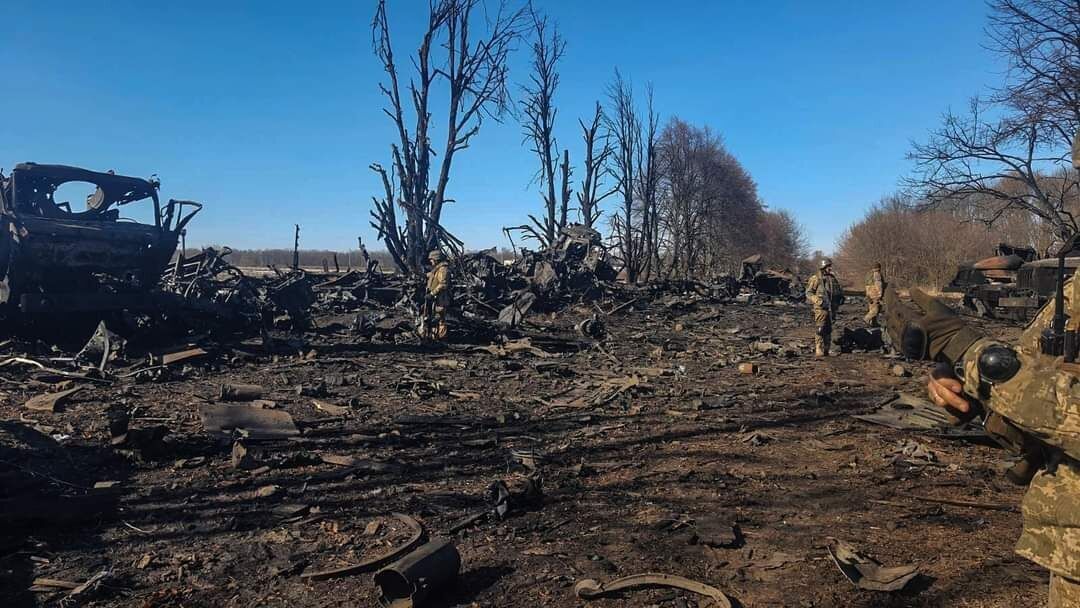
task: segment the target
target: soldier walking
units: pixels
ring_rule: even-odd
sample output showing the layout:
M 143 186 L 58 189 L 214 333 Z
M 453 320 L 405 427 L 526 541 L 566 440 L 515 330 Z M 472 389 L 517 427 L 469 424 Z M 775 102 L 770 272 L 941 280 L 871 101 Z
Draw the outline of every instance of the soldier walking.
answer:
M 868 303 L 868 311 L 864 318 L 865 323 L 870 327 L 878 327 L 878 317 L 881 311 L 881 300 L 883 296 L 885 286 L 881 270 L 881 263 L 875 263 L 871 272 L 867 274 L 865 281 L 865 292 Z
M 832 260 L 824 257 L 820 262 L 820 269 L 809 278 L 806 287 L 806 296 L 812 307 L 816 329 L 815 340 L 815 357 L 823 357 L 828 356 L 831 342 L 832 327 L 837 310 L 843 303 L 843 294 L 842 287 L 832 271 Z
M 433 265 L 427 275 L 425 312 L 430 311 L 430 316 L 425 314 L 424 338 L 431 340 L 443 340 L 447 336 L 448 330 L 446 323 L 447 310 L 452 303 L 452 289 L 449 265 L 443 253 L 439 250 L 434 250 L 429 253 L 429 260 Z

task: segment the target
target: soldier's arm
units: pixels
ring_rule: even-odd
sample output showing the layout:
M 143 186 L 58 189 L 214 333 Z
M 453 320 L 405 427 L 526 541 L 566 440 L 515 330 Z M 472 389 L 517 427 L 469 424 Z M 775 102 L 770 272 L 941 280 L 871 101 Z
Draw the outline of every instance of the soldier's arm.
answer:
M 808 301 L 815 306 L 821 306 L 821 299 L 819 294 L 817 293 L 819 285 L 819 278 L 817 274 L 813 274 L 807 282 L 805 290 L 806 296 Z

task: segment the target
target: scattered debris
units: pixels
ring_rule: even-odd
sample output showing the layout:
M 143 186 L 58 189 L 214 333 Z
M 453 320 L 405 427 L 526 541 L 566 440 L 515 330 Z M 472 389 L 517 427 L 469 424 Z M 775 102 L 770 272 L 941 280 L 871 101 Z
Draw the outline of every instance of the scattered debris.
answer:
M 421 523 L 409 515 L 395 513 L 391 515 L 407 527 L 410 532 L 410 536 L 406 542 L 399 546 L 358 564 L 327 570 L 301 573 L 301 578 L 312 580 L 323 580 L 374 571 L 390 563 L 414 549 L 421 544 L 427 533 Z
M 890 592 L 902 590 L 919 575 L 918 568 L 914 565 L 891 567 L 885 567 L 875 560 L 860 553 L 853 546 L 834 538 L 829 538 L 828 551 L 834 562 L 848 580 L 861 589 Z
M 755 363 L 749 362 L 745 362 L 738 365 L 738 370 L 740 374 L 745 375 L 756 375 L 759 371 L 759 366 Z
M 582 599 L 589 600 L 608 597 L 623 591 L 644 588 L 663 587 L 680 589 L 701 595 L 713 600 L 713 605 L 719 608 L 730 608 L 732 604 L 726 595 L 718 589 L 709 585 L 690 579 L 675 575 L 652 573 L 645 573 L 624 577 L 610 581 L 604 584 L 592 579 L 582 579 L 575 585 L 574 590 L 576 596 Z
M 972 422 L 962 422 L 942 408 L 935 406 L 925 399 L 907 394 L 897 394 L 884 403 L 877 411 L 869 414 L 853 415 L 853 418 L 899 430 L 912 430 L 926 435 L 957 438 L 985 438 L 986 433 L 982 426 Z
M 399 560 L 376 573 L 374 577 L 375 584 L 379 587 L 381 595 L 380 602 L 389 608 L 411 608 L 420 606 L 430 596 L 455 580 L 458 576 L 461 565 L 461 559 L 457 549 L 449 539 L 434 539 Z
M 70 397 L 83 389 L 83 387 L 76 387 L 65 390 L 36 396 L 25 402 L 24 407 L 29 410 L 47 412 L 56 412 L 58 407 L 61 407 Z
M 937 457 L 935 453 L 924 445 L 909 439 L 900 439 L 898 446 L 894 449 L 890 460 L 891 464 L 897 465 L 914 466 L 923 466 L 932 465 L 937 463 Z
M 208 403 L 199 405 L 198 412 L 204 428 L 208 433 L 231 436 L 233 432 L 238 432 L 244 437 L 252 440 L 269 439 L 276 439 L 299 435 L 299 431 L 296 426 L 291 415 L 281 410 L 266 409 L 248 404 L 212 404 Z

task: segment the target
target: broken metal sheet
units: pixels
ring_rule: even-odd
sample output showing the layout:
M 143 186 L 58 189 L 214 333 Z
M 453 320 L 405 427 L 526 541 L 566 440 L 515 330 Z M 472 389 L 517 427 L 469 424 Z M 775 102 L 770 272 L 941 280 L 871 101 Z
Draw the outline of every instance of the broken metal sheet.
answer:
M 831 537 L 827 547 L 831 557 L 846 578 L 861 589 L 876 591 L 900 591 L 919 575 L 917 566 L 911 565 L 892 567 L 885 567 L 875 560 L 858 552 L 853 546 Z
M 497 321 L 499 325 L 508 328 L 512 328 L 518 326 L 536 302 L 536 294 L 530 291 L 524 291 L 514 298 L 513 302 L 506 306 L 499 312 Z
M 323 580 L 374 571 L 392 562 L 420 545 L 426 536 L 426 532 L 422 524 L 411 516 L 399 513 L 392 513 L 393 517 L 405 525 L 411 533 L 409 538 L 405 543 L 398 547 L 354 565 L 327 570 L 308 572 L 301 574 L 300 578 L 310 580 Z
M 894 398 L 886 403 L 874 413 L 854 415 L 853 418 L 899 430 L 910 430 L 933 436 L 960 438 L 977 438 L 986 437 L 986 431 L 974 421 L 961 424 L 959 419 L 951 415 L 941 408 L 935 406 L 928 401 L 908 394 L 899 394 Z
M 336 405 L 317 399 L 313 399 L 313 404 L 315 408 L 332 416 L 346 416 L 351 413 L 351 408 Z
M 724 523 L 715 519 L 706 519 L 693 522 L 690 540 L 691 544 L 699 544 L 715 548 L 736 548 L 742 544 L 742 534 L 738 526 L 728 523 Z
M 353 469 L 359 472 L 374 473 L 385 473 L 396 474 L 402 472 L 404 467 L 399 464 L 377 461 L 369 459 L 346 455 L 323 454 L 318 457 L 323 463 L 346 467 Z
M 193 347 L 178 351 L 166 353 L 161 355 L 161 365 L 171 365 L 206 356 L 208 352 L 201 348 Z
M 121 357 L 127 342 L 115 333 L 108 329 L 104 321 L 100 321 L 94 333 L 84 346 L 75 357 L 76 362 L 94 366 L 103 371 L 109 362 Z
M 579 598 L 589 600 L 607 597 L 623 591 L 635 589 L 659 587 L 675 588 L 705 596 L 713 600 L 713 605 L 722 608 L 731 608 L 732 604 L 725 594 L 715 587 L 690 579 L 681 576 L 657 573 L 643 573 L 616 579 L 604 584 L 592 579 L 584 579 L 579 581 L 574 588 L 575 595 Z
M 210 433 L 229 435 L 238 430 L 251 439 L 274 439 L 295 436 L 300 434 L 291 416 L 285 411 L 266 409 L 246 404 L 200 404 L 199 414 L 205 430 Z
M 68 400 L 68 398 L 82 390 L 83 387 L 76 387 L 70 389 L 36 396 L 25 402 L 24 407 L 31 410 L 35 411 L 54 412 Z

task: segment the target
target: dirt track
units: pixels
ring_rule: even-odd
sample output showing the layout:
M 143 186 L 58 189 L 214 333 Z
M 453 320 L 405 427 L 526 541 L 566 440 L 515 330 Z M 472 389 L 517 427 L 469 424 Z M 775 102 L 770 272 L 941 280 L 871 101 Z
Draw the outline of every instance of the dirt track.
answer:
M 0 409 L 0 468 L 5 496 L 82 494 L 97 481 L 120 480 L 116 509 L 84 513 L 86 522 L 29 523 L 10 514 L 0 541 L 0 606 L 59 606 L 64 592 L 29 592 L 35 576 L 79 582 L 108 569 L 106 582 L 74 603 L 95 606 L 375 606 L 377 593 L 368 574 L 310 583 L 299 574 L 358 562 L 405 539 L 404 530 L 386 517 L 395 511 L 419 518 L 434 537 L 486 506 L 486 488 L 498 479 L 521 480 L 509 465 L 511 450 L 531 449 L 542 455 L 544 502 L 503 521 L 484 520 L 454 535 L 464 563 L 458 584 L 429 606 L 584 606 L 571 589 L 579 578 L 607 579 L 647 571 L 678 574 L 717 586 L 744 606 L 903 606 L 1034 607 L 1044 604 L 1047 574 L 1010 552 L 1021 526 L 1019 513 L 927 503 L 918 496 L 1018 505 L 1022 492 L 999 475 L 1005 452 L 984 445 L 921 437 L 863 423 L 849 415 L 869 410 L 897 389 L 921 395 L 921 367 L 908 379 L 888 374 L 894 362 L 874 353 L 814 360 L 807 308 L 785 304 L 667 307 L 656 304 L 611 318 L 608 337 L 599 348 L 573 334 L 573 323 L 593 312 L 584 308 L 554 317 L 534 316 L 528 334 L 548 356 L 525 352 L 501 358 L 459 343 L 440 351 L 368 342 L 333 333 L 335 319 L 324 318 L 304 357 L 245 355 L 258 350 L 241 345 L 154 382 L 92 386 L 54 414 L 24 411 L 24 399 L 44 390 L 7 369 Z M 260 383 L 305 432 L 297 438 L 261 446 L 269 471 L 235 470 L 228 444 L 205 435 L 196 410 L 224 382 Z M 902 593 L 860 591 L 843 577 L 824 549 L 829 537 L 840 538 L 889 566 L 917 563 L 924 576 Z M 132 427 L 162 424 L 171 430 L 160 453 L 126 456 L 109 447 L 105 410 L 110 404 L 140 407 Z M 595 607 L 708 605 L 691 594 L 654 589 L 587 603 Z M 938 463 L 917 468 L 889 462 L 903 439 L 917 440 L 937 454 Z M 735 368 L 755 338 L 768 338 L 793 352 L 755 356 L 761 373 L 741 376 Z M 326 384 L 325 402 L 351 407 L 348 418 L 328 416 L 295 389 Z M 740 530 L 729 548 L 691 543 L 694 530 Z M 352 467 L 322 463 L 327 454 L 360 457 Z M 839 322 L 857 324 L 854 304 Z M 255 496 L 265 486 L 278 486 L 272 496 Z

